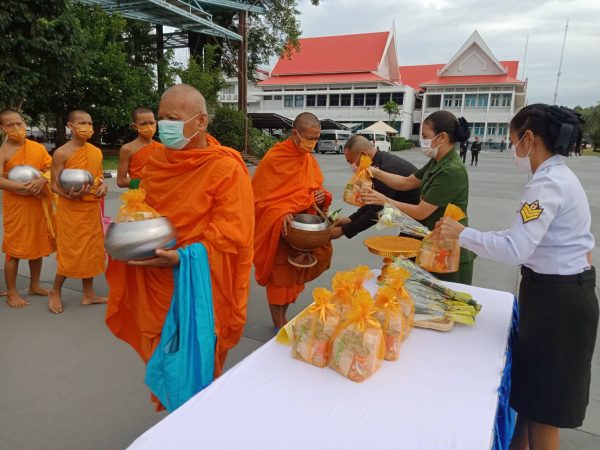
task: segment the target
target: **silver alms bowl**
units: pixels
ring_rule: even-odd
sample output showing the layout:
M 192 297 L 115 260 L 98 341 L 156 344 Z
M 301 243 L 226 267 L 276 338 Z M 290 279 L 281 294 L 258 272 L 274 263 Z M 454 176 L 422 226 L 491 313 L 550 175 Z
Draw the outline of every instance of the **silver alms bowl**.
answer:
M 92 174 L 88 170 L 74 169 L 63 169 L 59 176 L 59 182 L 61 187 L 68 193 L 72 188 L 75 191 L 80 191 L 84 184 L 92 185 L 94 181 Z
M 321 217 L 316 215 L 306 214 L 296 214 L 293 219 L 292 226 L 297 229 L 307 231 L 320 231 L 328 229 L 330 225 L 325 219 Z
M 176 246 L 176 230 L 169 220 L 165 217 L 151 219 L 131 222 L 111 223 L 108 228 L 105 237 L 105 248 L 107 252 L 112 258 L 123 261 L 140 260 L 152 258 L 156 256 L 155 251 L 158 249 L 170 249 Z
M 16 181 L 26 183 L 38 179 L 42 177 L 42 173 L 38 170 L 31 166 L 27 165 L 17 165 L 10 170 L 7 175 L 7 178 L 12 181 Z

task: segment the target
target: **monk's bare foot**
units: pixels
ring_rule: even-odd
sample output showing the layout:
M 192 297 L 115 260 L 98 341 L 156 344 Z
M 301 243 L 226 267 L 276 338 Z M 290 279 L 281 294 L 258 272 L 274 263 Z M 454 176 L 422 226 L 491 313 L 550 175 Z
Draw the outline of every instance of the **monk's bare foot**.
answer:
M 13 308 L 22 308 L 26 307 L 30 305 L 31 304 L 21 297 L 18 293 L 13 293 L 15 294 L 7 294 L 7 299 L 6 301 L 9 306 Z
M 51 312 L 55 314 L 58 314 L 63 312 L 63 306 L 61 300 L 61 295 L 57 293 L 49 292 L 48 297 L 48 305 Z
M 84 296 L 82 300 L 81 304 L 85 306 L 96 304 L 103 304 L 107 303 L 108 299 L 106 297 L 92 296 L 93 297 Z
M 29 290 L 29 295 L 48 296 L 50 291 L 45 289 L 38 286 L 35 287 L 30 287 Z

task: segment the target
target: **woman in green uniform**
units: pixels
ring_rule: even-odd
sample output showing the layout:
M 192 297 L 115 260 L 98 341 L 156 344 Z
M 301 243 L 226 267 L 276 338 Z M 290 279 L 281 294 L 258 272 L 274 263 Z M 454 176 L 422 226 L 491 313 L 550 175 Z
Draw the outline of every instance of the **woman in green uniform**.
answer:
M 469 184 L 468 175 L 459 155 L 455 151 L 455 143 L 465 141 L 470 134 L 466 120 L 462 118 L 458 119 L 449 111 L 437 111 L 428 116 L 423 123 L 422 129 L 421 150 L 430 160 L 424 167 L 408 177 L 388 173 L 376 168 L 370 168 L 373 177 L 394 189 L 403 191 L 421 188 L 421 202 L 416 205 L 398 202 L 370 189 L 360 195 L 364 202 L 372 204 L 391 204 L 429 228 L 433 230 L 437 221 L 443 216 L 446 206 L 451 203 L 459 207 L 467 214 Z M 434 275 L 443 280 L 467 284 L 471 284 L 473 271 L 473 253 L 461 248 L 460 266 L 457 273 L 435 273 Z M 460 223 L 469 224 L 466 216 Z

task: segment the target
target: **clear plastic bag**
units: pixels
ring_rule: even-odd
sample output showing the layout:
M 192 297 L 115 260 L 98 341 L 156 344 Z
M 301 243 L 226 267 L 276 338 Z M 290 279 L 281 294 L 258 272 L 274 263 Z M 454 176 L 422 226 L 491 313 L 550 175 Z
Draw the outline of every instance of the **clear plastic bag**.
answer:
M 142 189 L 130 189 L 121 195 L 119 199 L 123 201 L 123 205 L 121 205 L 119 213 L 115 220 L 116 223 L 138 221 L 163 217 L 159 213 L 145 202 L 146 192 Z
M 359 165 L 357 171 L 350 179 L 345 188 L 343 199 L 346 203 L 356 206 L 362 206 L 365 204 L 361 198 L 361 194 L 364 189 L 373 187 L 373 183 L 371 175 L 368 169 L 372 162 L 371 158 L 364 154 L 362 154 L 360 158 Z

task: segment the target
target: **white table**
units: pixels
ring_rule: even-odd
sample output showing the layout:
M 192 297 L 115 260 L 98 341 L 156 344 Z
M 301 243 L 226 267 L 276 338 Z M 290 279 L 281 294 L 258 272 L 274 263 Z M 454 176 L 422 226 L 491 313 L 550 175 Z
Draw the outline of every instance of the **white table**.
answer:
M 472 327 L 458 325 L 448 333 L 415 328 L 401 348 L 400 359 L 394 362 L 385 361 L 379 371 L 362 383 L 351 382 L 330 368 L 321 369 L 292 358 L 290 349 L 271 340 L 242 361 L 176 411 L 139 437 L 130 448 L 138 450 L 188 449 L 283 450 L 330 449 L 483 450 L 491 447 L 498 396 L 497 392 L 503 371 L 514 297 L 510 293 L 448 283 L 451 287 L 470 293 L 482 304 L 482 310 Z

